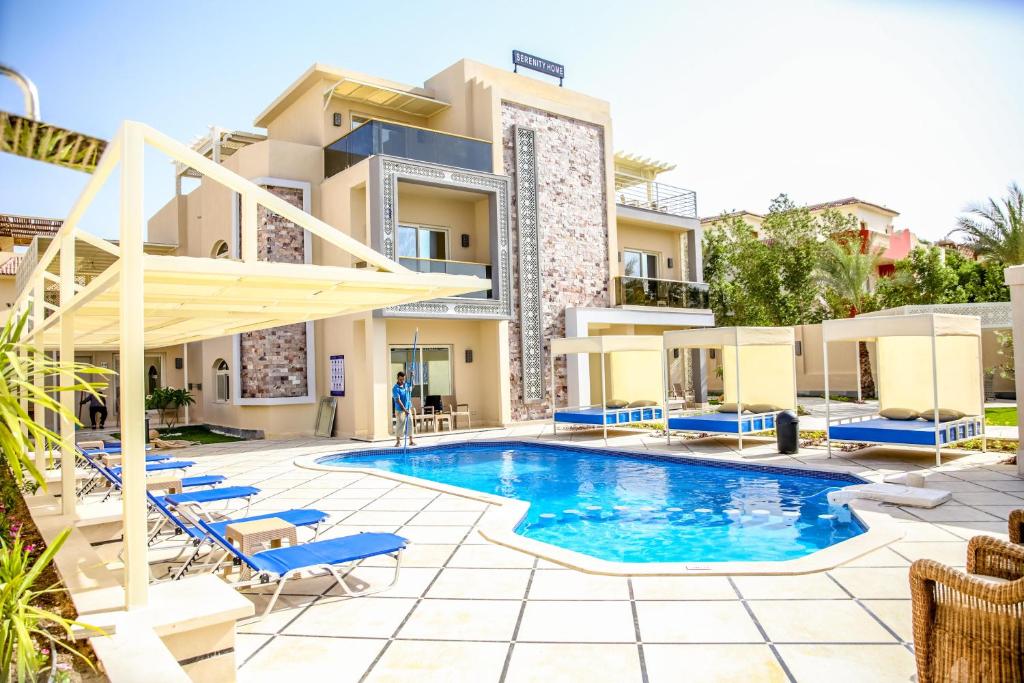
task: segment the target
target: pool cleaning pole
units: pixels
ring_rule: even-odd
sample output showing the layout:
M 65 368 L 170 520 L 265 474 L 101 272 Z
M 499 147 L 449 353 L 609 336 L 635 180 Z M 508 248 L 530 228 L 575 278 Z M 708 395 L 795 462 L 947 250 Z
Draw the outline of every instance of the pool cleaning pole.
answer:
M 414 391 L 417 365 L 416 362 L 416 354 L 418 338 L 418 326 L 414 332 L 414 336 L 412 350 L 412 359 L 410 365 L 409 380 Z M 408 409 L 403 436 L 403 450 L 407 452 L 410 425 L 408 420 L 413 419 L 413 430 L 415 423 L 415 419 L 412 413 L 411 406 L 406 406 Z M 410 390 L 410 405 L 412 398 L 412 393 Z

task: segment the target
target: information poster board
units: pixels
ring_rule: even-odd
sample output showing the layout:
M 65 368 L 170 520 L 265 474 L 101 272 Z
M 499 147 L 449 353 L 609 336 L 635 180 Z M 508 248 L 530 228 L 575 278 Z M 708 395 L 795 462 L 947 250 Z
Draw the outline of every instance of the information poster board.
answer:
M 345 397 L 345 355 L 330 355 L 330 396 Z

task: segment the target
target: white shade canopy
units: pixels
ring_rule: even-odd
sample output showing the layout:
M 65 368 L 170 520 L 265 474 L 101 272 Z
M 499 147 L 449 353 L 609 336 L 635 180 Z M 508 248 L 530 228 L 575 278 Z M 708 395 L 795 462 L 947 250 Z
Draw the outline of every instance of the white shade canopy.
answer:
M 697 328 L 664 332 L 663 343 L 665 349 L 686 348 L 720 348 L 726 346 L 782 345 L 793 345 L 795 337 L 793 327 L 718 327 L 714 328 Z
M 976 316 L 968 316 L 944 314 L 919 314 L 903 316 L 860 317 L 845 319 L 827 320 L 822 323 L 822 334 L 825 342 L 848 341 L 872 341 L 879 338 L 903 336 L 919 337 L 942 336 L 980 336 L 981 330 L 980 319 Z
M 620 351 L 662 351 L 662 337 L 654 336 L 632 335 L 608 335 L 602 336 L 579 337 L 552 339 L 551 344 L 551 355 L 583 354 L 596 353 L 608 353 Z

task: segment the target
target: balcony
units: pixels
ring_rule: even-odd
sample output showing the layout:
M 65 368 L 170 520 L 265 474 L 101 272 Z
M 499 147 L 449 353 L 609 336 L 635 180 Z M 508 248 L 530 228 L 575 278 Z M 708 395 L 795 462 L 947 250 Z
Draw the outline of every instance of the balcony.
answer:
M 491 143 L 484 141 L 378 120 L 370 120 L 324 148 L 324 177 L 328 178 L 374 155 L 387 155 L 470 170 L 491 172 L 493 164 Z
M 616 300 L 619 306 L 643 306 L 696 309 L 705 309 L 709 307 L 708 286 L 704 283 L 625 276 L 615 277 Z
M 623 206 L 642 209 L 687 218 L 697 218 L 696 195 L 693 191 L 655 182 L 649 182 L 617 177 L 616 182 L 616 203 Z
M 399 263 L 413 271 L 423 273 L 434 273 L 466 275 L 470 275 L 491 280 L 492 266 L 488 264 L 414 257 L 399 257 Z M 463 298 L 492 299 L 492 290 L 486 290 L 457 295 Z

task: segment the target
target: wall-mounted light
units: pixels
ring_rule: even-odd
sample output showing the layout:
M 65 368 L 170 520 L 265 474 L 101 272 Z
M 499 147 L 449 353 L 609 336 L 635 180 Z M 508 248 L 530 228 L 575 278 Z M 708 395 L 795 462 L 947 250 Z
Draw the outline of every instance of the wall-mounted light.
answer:
M 177 357 L 179 358 L 175 358 L 174 364 L 176 370 L 180 370 L 183 369 L 183 358 Z
M 470 236 L 467 234 L 461 234 L 461 246 L 464 248 L 468 248 L 470 245 Z
M 678 348 L 674 348 L 673 351 L 673 357 L 674 359 L 678 359 L 680 355 L 680 351 Z
M 716 358 L 716 349 L 709 349 L 709 358 L 713 360 Z
M 802 354 L 802 342 L 798 340 L 799 341 L 795 341 L 795 355 L 797 356 L 801 356 Z
M 667 257 L 667 266 L 669 269 L 673 268 L 673 258 L 669 257 L 668 259 Z
M 333 113 L 333 124 L 336 128 L 342 126 L 342 113 Z
M 465 352 L 465 361 L 467 364 L 473 362 L 473 351 L 470 349 L 466 349 Z
M 622 255 L 621 251 L 617 253 L 618 261 L 620 264 L 622 261 Z

